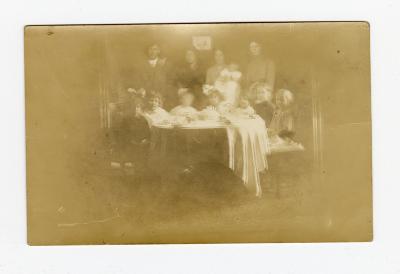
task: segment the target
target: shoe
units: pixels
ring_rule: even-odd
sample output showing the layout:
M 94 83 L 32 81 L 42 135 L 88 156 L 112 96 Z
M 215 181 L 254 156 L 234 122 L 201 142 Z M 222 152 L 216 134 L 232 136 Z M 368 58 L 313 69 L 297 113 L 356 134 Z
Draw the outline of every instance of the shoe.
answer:
M 134 165 L 130 162 L 126 162 L 124 165 L 126 166 L 124 167 L 132 168 L 133 166 Z
M 121 168 L 121 164 L 118 162 L 111 162 L 110 164 L 112 168 Z

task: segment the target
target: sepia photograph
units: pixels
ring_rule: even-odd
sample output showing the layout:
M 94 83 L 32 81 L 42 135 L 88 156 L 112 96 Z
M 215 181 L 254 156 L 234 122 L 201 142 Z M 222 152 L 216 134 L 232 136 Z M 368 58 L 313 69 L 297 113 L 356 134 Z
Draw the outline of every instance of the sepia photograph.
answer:
M 367 22 L 278 22 L 272 23 L 214 23 L 91 25 L 34 25 L 24 27 L 26 143 L 27 216 L 28 244 L 35 245 L 217 243 L 346 242 L 364 242 L 373 240 L 372 192 L 370 27 Z

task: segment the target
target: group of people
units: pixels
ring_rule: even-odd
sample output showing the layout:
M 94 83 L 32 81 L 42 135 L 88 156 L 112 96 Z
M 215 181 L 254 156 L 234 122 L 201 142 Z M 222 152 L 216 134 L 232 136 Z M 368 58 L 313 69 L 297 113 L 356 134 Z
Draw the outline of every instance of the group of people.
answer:
M 188 50 L 185 56 L 186 66 L 175 75 L 175 89 L 166 89 L 170 86 L 167 60 L 161 57 L 160 47 L 155 44 L 148 49 L 148 60 L 138 73 L 138 85 L 133 88 L 128 88 L 129 99 L 125 103 L 124 111 L 120 111 L 123 123 L 119 123 L 119 136 L 126 136 L 127 140 L 119 140 L 119 142 L 145 146 L 149 141 L 150 132 L 148 128 L 165 124 L 183 124 L 198 120 L 206 120 L 219 121 L 230 116 L 241 118 L 263 118 L 269 135 L 283 139 L 292 138 L 294 130 L 294 120 L 292 109 L 294 98 L 292 92 L 286 89 L 279 89 L 274 92 L 275 76 L 275 67 L 272 61 L 265 59 L 261 52 L 261 45 L 256 42 L 250 42 L 249 49 L 251 58 L 244 73 L 239 70 L 239 66 L 233 62 L 226 64 L 224 53 L 218 49 L 214 51 L 214 64 L 203 73 L 194 50 Z M 135 133 L 121 134 L 124 127 Z M 126 150 L 125 146 L 119 147 Z
M 176 106 L 179 100 L 179 95 L 186 91 L 190 91 L 195 96 L 194 105 L 198 110 L 204 108 L 207 103 L 207 96 L 204 91 L 210 87 L 212 87 L 219 91 L 225 100 L 236 106 L 240 95 L 248 92 L 252 85 L 258 82 L 264 82 L 272 90 L 274 90 L 275 78 L 275 67 L 272 61 L 263 56 L 261 44 L 252 41 L 249 45 L 249 59 L 244 70 L 240 69 L 237 63 L 232 61 L 228 62 L 223 50 L 219 49 L 214 50 L 213 59 L 214 64 L 208 67 L 198 59 L 198 52 L 192 49 L 186 50 L 183 63 L 179 65 L 172 65 L 170 61 L 162 55 L 160 47 L 156 44 L 149 46 L 147 54 L 147 59 L 143 62 L 139 64 L 134 76 L 135 80 L 135 89 L 144 89 L 148 94 L 156 92 L 163 96 L 164 102 L 164 107 L 169 110 Z
M 142 115 L 148 122 L 149 126 L 176 125 L 183 125 L 198 120 L 221 121 L 225 118 L 254 118 L 259 117 L 263 119 L 267 128 L 271 135 L 284 135 L 284 132 L 293 131 L 294 123 L 294 119 L 291 108 L 294 98 L 292 92 L 286 89 L 281 89 L 277 91 L 274 97 L 268 85 L 264 83 L 258 83 L 253 87 L 254 97 L 245 94 L 238 96 L 237 102 L 233 102 L 217 89 L 213 87 L 205 92 L 207 100 L 206 106 L 200 110 L 195 107 L 194 103 L 196 98 L 194 94 L 189 91 L 182 92 L 179 96 L 179 104 L 168 111 L 163 108 L 163 98 L 161 94 L 157 93 L 150 94 L 147 98 L 143 95 L 141 98 L 145 104 L 141 103 L 137 104 L 138 115 Z

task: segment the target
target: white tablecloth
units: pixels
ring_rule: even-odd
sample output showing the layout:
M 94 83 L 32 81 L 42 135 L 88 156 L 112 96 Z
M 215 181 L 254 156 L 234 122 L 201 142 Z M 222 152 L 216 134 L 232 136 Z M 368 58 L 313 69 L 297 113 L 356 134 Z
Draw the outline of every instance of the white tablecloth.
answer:
M 228 117 L 229 123 L 217 121 L 194 121 L 188 124 L 178 126 L 162 125 L 156 127 L 167 129 L 177 128 L 190 130 L 191 129 L 206 129 L 225 128 L 227 133 L 229 148 L 229 167 L 233 170 L 235 174 L 241 178 L 250 192 L 259 197 L 263 194 L 262 193 L 260 182 L 260 173 L 267 168 L 267 155 L 269 152 L 269 145 L 267 132 L 264 121 L 260 117 L 256 116 L 255 118 L 248 118 Z
M 231 119 L 231 125 L 226 128 L 228 137 L 229 147 L 229 167 L 234 171 L 237 176 L 241 177 L 248 190 L 250 191 L 259 197 L 262 195 L 262 191 L 260 183 L 260 172 L 264 171 L 267 167 L 267 155 L 269 152 L 269 145 L 267 132 L 264 121 L 258 117 L 253 119 Z

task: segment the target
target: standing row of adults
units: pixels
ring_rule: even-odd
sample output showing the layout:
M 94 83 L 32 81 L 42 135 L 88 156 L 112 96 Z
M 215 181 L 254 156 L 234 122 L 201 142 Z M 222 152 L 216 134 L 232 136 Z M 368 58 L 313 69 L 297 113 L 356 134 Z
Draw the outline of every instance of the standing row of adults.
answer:
M 206 70 L 200 63 L 197 55 L 194 50 L 187 50 L 185 53 L 185 63 L 179 67 L 174 68 L 165 57 L 162 57 L 161 50 L 158 44 L 153 44 L 148 48 L 147 59 L 138 69 L 137 73 L 136 88 L 143 88 L 148 92 L 158 92 L 164 97 L 164 108 L 170 109 L 176 105 L 179 94 L 189 90 L 195 97 L 195 106 L 200 109 L 205 105 L 206 99 L 203 90 L 203 84 L 214 86 L 224 70 L 229 68 L 223 51 L 219 49 L 214 50 L 214 64 Z M 255 82 L 264 82 L 273 90 L 275 82 L 275 68 L 274 63 L 263 54 L 261 45 L 257 42 L 252 41 L 249 45 L 249 59 L 242 78 L 241 79 L 242 90 L 248 90 Z

